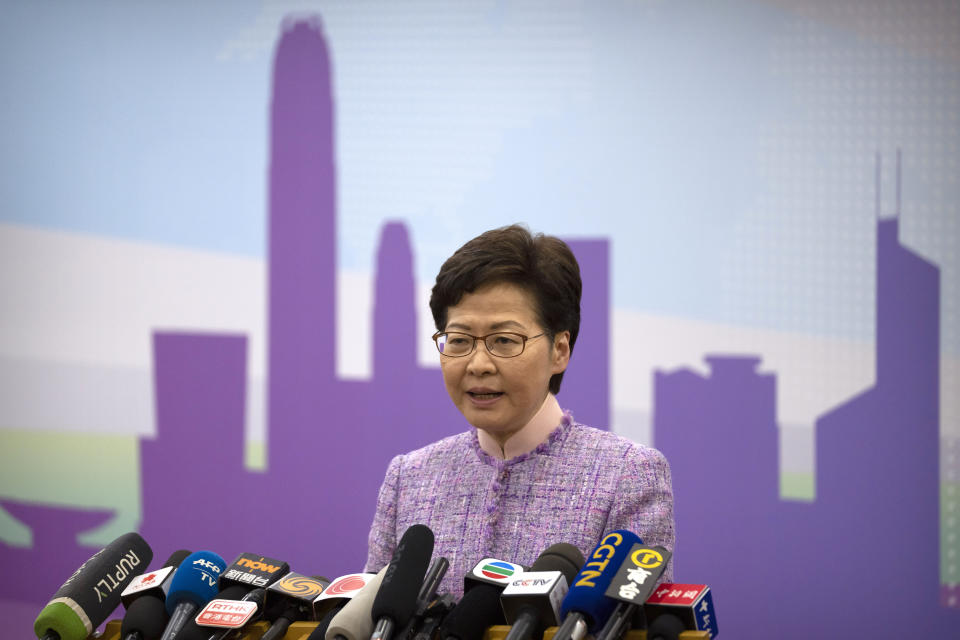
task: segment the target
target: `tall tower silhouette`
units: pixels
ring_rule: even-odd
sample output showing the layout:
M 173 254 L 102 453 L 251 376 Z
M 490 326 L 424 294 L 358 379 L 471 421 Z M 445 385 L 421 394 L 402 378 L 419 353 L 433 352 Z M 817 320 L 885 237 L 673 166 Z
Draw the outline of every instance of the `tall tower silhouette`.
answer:
M 408 375 L 409 371 L 417 366 L 417 315 L 415 310 L 416 292 L 413 268 L 413 257 L 406 227 L 400 222 L 389 222 L 382 228 L 377 258 L 374 306 L 373 374 L 376 379 L 395 378 Z
M 610 241 L 605 238 L 581 239 L 565 239 L 579 264 L 582 283 L 581 316 L 580 331 L 558 398 L 561 406 L 572 411 L 575 418 L 584 424 L 605 430 L 610 428 L 610 334 L 612 329 L 610 319 Z
M 960 614 L 939 607 L 938 527 L 939 463 L 939 269 L 899 241 L 899 203 L 896 217 L 878 217 L 876 224 L 876 383 L 823 414 L 816 422 L 816 502 L 808 503 L 779 501 L 776 497 L 776 458 L 774 381 L 748 375 L 718 376 L 718 358 L 710 361 L 715 373 L 706 382 L 689 370 L 656 375 L 654 420 L 656 444 L 666 455 L 673 470 L 678 541 L 676 579 L 703 581 L 713 585 L 725 632 L 747 638 L 775 628 L 781 638 L 838 637 L 900 637 L 905 630 L 919 635 L 956 631 Z M 760 421 L 743 419 L 758 408 Z M 850 594 L 863 591 L 870 597 L 851 600 Z M 682 532 L 696 532 L 691 540 Z
M 336 370 L 336 210 L 333 105 L 331 86 L 330 58 L 319 19 L 286 24 L 275 53 L 270 121 L 270 138 L 268 256 L 269 263 L 268 362 L 268 425 L 270 465 L 299 463 L 309 454 L 302 445 L 316 428 L 313 421 L 321 411 L 323 398 L 331 392 Z
M 845 551 L 844 571 L 837 578 L 859 579 L 889 553 L 891 543 L 910 547 L 909 561 L 900 574 L 902 581 L 878 580 L 872 591 L 882 601 L 898 601 L 898 609 L 914 612 L 934 611 L 939 598 L 939 460 L 940 272 L 936 266 L 902 244 L 899 237 L 899 186 L 896 215 L 884 218 L 877 209 L 876 384 L 817 420 L 817 505 L 823 524 L 829 523 L 833 533 L 858 542 Z M 903 596 L 903 585 L 910 583 L 909 596 Z

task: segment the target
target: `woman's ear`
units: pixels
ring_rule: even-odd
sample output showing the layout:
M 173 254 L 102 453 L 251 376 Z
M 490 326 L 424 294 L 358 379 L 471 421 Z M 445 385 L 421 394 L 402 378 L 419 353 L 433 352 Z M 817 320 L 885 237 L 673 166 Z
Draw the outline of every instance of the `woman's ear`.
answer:
M 570 356 L 570 331 L 563 331 L 556 334 L 554 337 L 552 356 L 553 374 L 564 372 L 568 365 Z

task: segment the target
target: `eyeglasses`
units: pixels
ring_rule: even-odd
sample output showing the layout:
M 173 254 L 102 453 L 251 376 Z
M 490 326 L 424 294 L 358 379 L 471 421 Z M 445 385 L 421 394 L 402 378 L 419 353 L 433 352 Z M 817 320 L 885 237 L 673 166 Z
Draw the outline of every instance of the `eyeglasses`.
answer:
M 546 335 L 546 332 L 528 337 L 521 334 L 509 332 L 501 332 L 480 336 L 457 332 L 437 332 L 432 337 L 440 353 L 445 356 L 454 357 L 468 356 L 474 352 L 478 340 L 483 341 L 489 353 L 497 357 L 508 358 L 519 356 L 523 352 L 527 341 Z

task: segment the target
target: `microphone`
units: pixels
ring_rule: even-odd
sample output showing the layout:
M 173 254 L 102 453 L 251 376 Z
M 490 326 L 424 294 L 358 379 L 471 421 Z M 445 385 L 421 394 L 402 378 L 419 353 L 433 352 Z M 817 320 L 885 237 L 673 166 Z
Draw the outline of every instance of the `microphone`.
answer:
M 629 627 L 634 615 L 655 589 L 657 581 L 663 573 L 672 554 L 661 546 L 649 547 L 635 543 L 605 592 L 605 596 L 619 601 L 600 632 L 595 634 L 595 640 L 618 640 Z
M 523 572 L 523 566 L 492 558 L 484 558 L 469 572 L 464 576 L 464 595 L 440 625 L 439 636 L 441 640 L 452 638 L 456 640 L 481 640 L 487 627 L 497 625 L 506 625 L 500 601 L 501 593 L 514 577 Z
M 400 539 L 373 603 L 371 611 L 372 618 L 377 621 L 369 640 L 390 640 L 395 629 L 404 627 L 410 620 L 415 610 L 417 597 L 423 583 L 434 545 L 434 534 L 426 525 L 416 524 L 408 528 Z
M 126 640 L 159 640 L 169 619 L 165 606 L 165 600 L 173 575 L 177 568 L 191 552 L 187 550 L 178 550 L 173 553 L 160 569 L 136 577 L 121 594 L 121 600 L 127 610 L 121 625 L 120 637 Z
M 69 577 L 39 614 L 34 624 L 34 631 L 41 640 L 84 640 L 110 615 L 120 602 L 122 592 L 137 574 L 136 570 L 149 564 L 153 555 L 151 548 L 139 534 L 131 532 L 117 538 L 86 561 Z
M 482 585 L 488 585 L 496 587 L 502 591 L 510 582 L 511 578 L 525 570 L 523 566 L 505 561 L 492 558 L 483 558 L 470 572 L 464 576 L 464 594 Z
M 429 608 L 438 603 L 435 599 L 438 588 L 449 567 L 449 561 L 443 557 L 437 557 L 431 564 L 427 571 L 417 597 L 413 614 L 408 622 L 400 633 L 398 638 L 411 638 L 414 634 L 414 629 L 420 627 Z M 437 615 L 439 609 L 431 613 Z
M 265 588 L 290 571 L 289 564 L 285 562 L 255 554 L 241 553 L 226 570 L 220 578 L 219 586 L 221 590 L 233 585 L 240 585 L 250 589 L 260 587 Z
M 313 618 L 318 621 L 317 627 L 312 631 L 306 640 L 324 640 L 327 631 L 333 619 L 356 594 L 373 578 L 375 574 L 360 573 L 356 574 L 349 574 L 336 578 L 316 599 L 313 604 Z
M 682 620 L 674 614 L 668 613 L 664 613 L 656 618 L 649 626 L 647 630 L 647 638 L 650 640 L 678 640 L 681 633 L 687 629 Z
M 351 599 L 361 591 L 366 584 L 374 578 L 375 574 L 369 573 L 354 573 L 338 577 L 313 601 L 313 618 L 321 622 L 333 610 L 339 610 Z
M 560 616 L 559 604 L 567 592 L 569 584 L 583 565 L 584 559 L 579 549 L 567 543 L 560 543 L 549 546 L 537 559 L 530 570 L 514 578 L 501 594 L 501 603 L 507 622 L 513 624 L 505 640 L 522 640 L 542 635 L 544 628 L 558 624 Z
M 614 577 L 633 545 L 643 543 L 637 535 L 627 530 L 615 530 L 602 538 L 575 579 L 561 606 L 563 621 L 554 637 L 557 640 L 581 640 L 587 632 L 596 633 L 611 614 L 617 603 L 604 595 Z
M 305 640 L 325 640 L 327 632 L 333 619 L 345 606 L 347 601 L 341 601 L 336 605 L 325 613 L 319 620 L 316 626 Z
M 712 599 L 712 593 L 707 585 L 694 584 L 661 583 L 643 605 L 649 623 L 646 637 L 650 640 L 677 640 L 680 632 L 687 630 L 705 631 L 709 633 L 710 638 L 715 638 L 719 632 Z
M 435 597 L 440 584 L 450 566 L 448 560 L 443 557 L 439 557 L 432 562 L 426 573 L 420 590 L 417 597 L 416 604 L 415 615 L 421 616 L 431 604 Z
M 453 609 L 457 599 L 452 594 L 446 593 L 442 593 L 432 601 L 424 613 L 422 619 L 422 623 L 417 631 L 410 636 L 414 640 L 435 640 L 437 637 L 438 630 L 445 619 Z
M 238 600 L 216 598 L 210 601 L 194 619 L 198 626 L 208 628 L 213 627 L 218 629 L 209 636 L 209 640 L 223 640 L 237 630 L 262 617 L 266 598 L 266 590 L 260 586 L 248 591 Z
M 170 619 L 160 640 L 173 640 L 184 626 L 193 616 L 199 608 L 211 600 L 216 594 L 218 580 L 226 566 L 225 561 L 216 553 L 209 551 L 197 551 L 186 558 L 174 574 L 166 600 L 165 606 Z
M 324 636 L 325 640 L 369 640 L 374 629 L 373 618 L 371 614 L 373 604 L 389 566 L 387 566 L 374 576 L 332 619 Z
M 210 633 L 210 627 L 202 627 L 197 624 L 194 618 L 190 618 L 177 635 L 175 640 L 208 640 Z M 236 585 L 233 585 L 221 591 L 217 594 L 217 598 L 225 600 L 239 600 L 249 591 L 248 587 Z
M 265 588 L 290 570 L 288 563 L 256 554 L 242 553 L 221 573 L 218 581 L 219 591 L 200 604 L 204 607 L 213 600 L 250 601 L 244 597 L 257 588 Z M 211 636 L 209 625 L 215 612 L 204 618 L 204 624 L 198 624 L 193 615 L 195 611 L 189 615 L 190 620 L 183 625 L 178 635 L 186 640 L 205 640 Z M 245 604 L 235 611 L 219 611 L 221 619 L 226 615 L 232 620 L 241 620 L 237 617 L 241 613 L 252 615 L 261 613 L 260 608 L 251 609 L 251 604 Z M 219 607 L 235 607 L 235 605 L 220 603 Z
M 291 572 L 267 588 L 267 603 L 273 608 L 275 604 L 283 611 L 263 635 L 261 640 L 278 640 L 284 636 L 291 623 L 295 621 L 313 618 L 313 605 L 315 600 L 331 584 L 329 580 L 318 577 L 308 577 L 295 572 Z

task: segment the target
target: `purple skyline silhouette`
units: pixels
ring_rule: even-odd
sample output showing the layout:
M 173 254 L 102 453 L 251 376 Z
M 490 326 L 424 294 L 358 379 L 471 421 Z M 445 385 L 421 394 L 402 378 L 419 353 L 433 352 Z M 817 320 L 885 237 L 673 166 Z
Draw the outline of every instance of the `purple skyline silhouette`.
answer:
M 404 223 L 390 221 L 382 228 L 376 261 L 373 335 L 355 338 L 374 341 L 373 376 L 368 382 L 336 379 L 336 333 L 352 329 L 336 327 L 336 176 L 330 58 L 318 19 L 285 23 L 275 54 L 270 125 L 268 280 L 267 470 L 261 472 L 244 469 L 248 337 L 193 329 L 156 331 L 153 336 L 156 437 L 140 439 L 142 533 L 160 561 L 176 548 L 215 550 L 229 560 L 244 551 L 285 559 L 296 571 L 334 576 L 362 570 L 379 487 L 390 458 L 469 427 L 447 397 L 439 369 L 419 367 L 416 356 L 418 336 L 412 243 Z M 585 292 L 581 334 L 560 400 L 582 420 L 603 429 L 609 426 L 609 241 L 602 239 L 568 241 L 580 262 Z M 99 523 L 110 514 L 29 505 L 10 512 L 27 514 L 39 533 L 34 549 L 1 548 L 24 579 L 1 587 L 0 597 L 37 602 L 37 611 L 68 575 L 97 549 L 76 545 L 75 533 Z M 49 535 L 41 533 L 56 523 L 57 529 Z
M 229 560 L 244 551 L 287 560 L 295 571 L 333 576 L 361 570 L 378 487 L 390 458 L 468 427 L 446 395 L 439 370 L 417 365 L 417 324 L 413 243 L 402 221 L 383 226 L 376 258 L 373 335 L 355 338 L 373 341 L 373 369 L 370 381 L 347 381 L 336 378 L 336 335 L 353 329 L 336 325 L 336 168 L 330 56 L 318 19 L 285 23 L 275 54 L 271 111 L 268 226 L 267 469 L 262 472 L 244 469 L 248 337 L 192 329 L 156 331 L 153 336 L 156 436 L 140 440 L 142 532 L 160 562 L 176 548 L 211 549 Z M 676 580 L 711 584 L 722 630 L 730 637 L 757 637 L 775 628 L 783 636 L 885 633 L 893 629 L 944 630 L 960 621 L 960 614 L 938 607 L 938 511 L 939 270 L 900 244 L 896 219 L 877 221 L 877 383 L 817 421 L 817 501 L 810 503 L 780 501 L 774 373 L 757 373 L 760 357 L 711 356 L 709 377 L 686 371 L 655 374 L 654 423 L 656 442 L 672 465 L 677 517 Z M 584 286 L 581 332 L 559 401 L 581 421 L 601 429 L 609 426 L 610 244 L 608 239 L 569 240 L 580 263 Z M 105 512 L 26 504 L 9 511 L 33 527 L 35 547 L 25 550 L 0 543 L 0 556 L 21 580 L 2 583 L 0 598 L 43 605 L 71 572 L 97 550 L 76 544 L 76 534 L 104 521 Z
M 685 370 L 655 373 L 655 442 L 672 464 L 677 532 L 676 574 L 712 585 L 721 628 L 730 637 L 759 637 L 775 628 L 777 638 L 852 637 L 901 637 L 908 629 L 920 638 L 957 630 L 960 612 L 939 606 L 939 269 L 899 243 L 897 218 L 877 220 L 876 383 L 823 415 L 816 422 L 816 502 L 779 501 L 775 374 L 756 372 L 761 358 L 708 356 L 711 372 L 707 377 Z
M 142 444 L 144 535 L 153 545 L 213 549 L 228 557 L 247 551 L 283 558 L 297 570 L 335 575 L 358 571 L 363 567 L 378 488 L 390 458 L 468 427 L 446 395 L 438 369 L 421 369 L 416 360 L 417 325 L 413 254 L 406 225 L 392 221 L 382 228 L 377 256 L 373 326 L 374 366 L 370 381 L 337 380 L 335 350 L 338 332 L 352 329 L 336 327 L 336 210 L 333 119 L 329 54 L 318 21 L 289 24 L 282 35 L 275 56 L 271 130 L 269 238 L 268 415 L 268 469 L 262 473 L 243 470 L 243 441 L 246 340 L 242 337 L 164 332 L 154 335 L 158 413 L 157 438 Z M 570 241 L 584 269 L 585 289 L 595 291 L 597 305 L 585 310 L 588 324 L 598 327 L 608 325 L 608 242 Z M 570 406 L 603 420 L 598 426 L 607 427 L 609 398 L 606 376 L 582 390 Z M 607 330 L 602 330 L 577 348 L 577 369 L 607 371 Z M 226 445 L 208 460 L 193 453 L 174 475 L 161 473 L 187 451 L 204 451 L 218 443 Z

